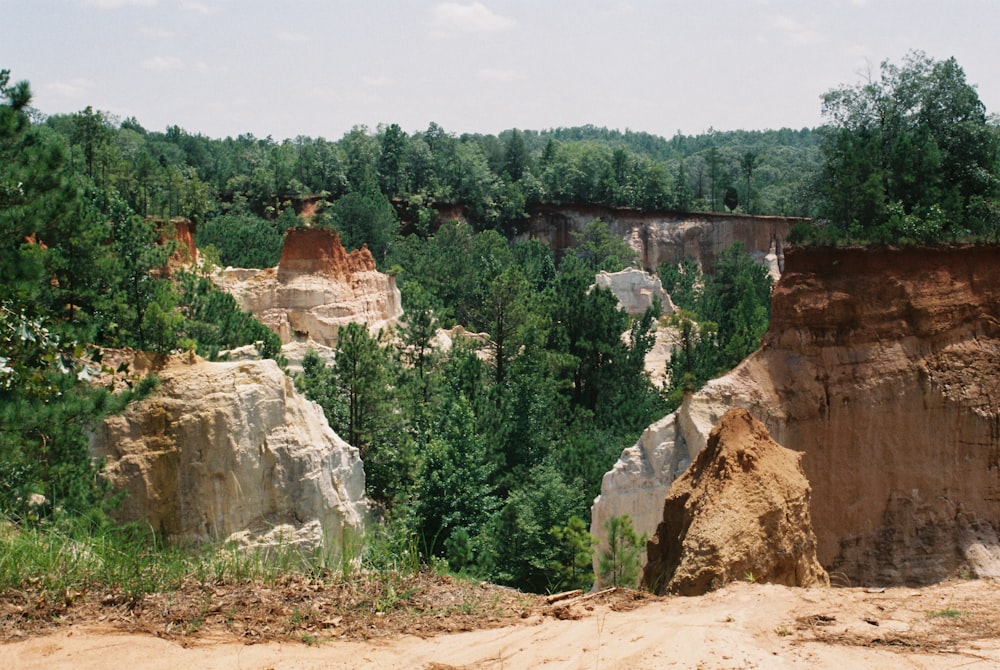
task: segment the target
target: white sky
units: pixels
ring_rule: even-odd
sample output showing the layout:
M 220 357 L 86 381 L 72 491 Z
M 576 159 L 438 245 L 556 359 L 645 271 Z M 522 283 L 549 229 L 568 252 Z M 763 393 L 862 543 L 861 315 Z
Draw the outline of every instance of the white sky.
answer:
M 10 68 L 13 80 L 30 80 L 36 107 L 46 114 L 77 112 L 88 105 L 123 118 L 133 115 L 150 131 L 176 124 L 190 132 L 216 137 L 246 133 L 280 139 L 302 135 L 338 139 L 353 126 L 397 122 L 407 133 L 425 129 L 432 120 L 449 132 L 497 133 L 511 127 L 534 130 L 587 124 L 670 135 L 718 130 L 815 127 L 821 123 L 819 95 L 837 85 L 854 83 L 885 59 L 900 63 L 907 52 L 918 48 L 937 60 L 955 56 L 990 113 L 1000 113 L 1000 0 L 452 0 L 0 0 L 0 68 Z

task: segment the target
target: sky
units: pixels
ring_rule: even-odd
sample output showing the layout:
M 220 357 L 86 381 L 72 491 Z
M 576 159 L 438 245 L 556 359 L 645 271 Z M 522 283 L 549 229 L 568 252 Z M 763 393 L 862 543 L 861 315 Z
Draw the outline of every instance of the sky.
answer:
M 301 136 L 338 139 L 354 127 L 397 123 L 408 133 L 423 131 L 433 121 L 450 133 L 496 133 L 509 128 L 540 130 L 589 124 L 669 136 L 719 130 L 817 127 L 822 123 L 821 94 L 835 87 L 859 83 L 886 60 L 899 64 L 914 49 L 940 60 L 955 57 L 991 115 L 1000 112 L 1000 0 L 288 0 L 0 0 L 0 69 L 10 69 L 12 81 L 29 80 L 34 106 L 44 114 L 74 113 L 90 106 L 119 119 L 134 117 L 147 129 L 161 131 L 173 125 L 214 138 L 247 134 L 279 140 Z

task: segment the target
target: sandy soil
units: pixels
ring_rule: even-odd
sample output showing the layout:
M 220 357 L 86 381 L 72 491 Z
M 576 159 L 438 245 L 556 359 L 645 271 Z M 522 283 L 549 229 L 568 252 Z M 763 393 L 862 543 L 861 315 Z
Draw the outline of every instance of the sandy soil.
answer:
M 337 632 L 294 640 L 287 637 L 242 639 L 232 632 L 210 627 L 196 634 L 164 639 L 163 632 L 130 633 L 97 621 L 82 621 L 46 629 L 2 644 L 2 666 L 23 669 L 159 668 L 252 669 L 418 668 L 428 670 L 455 668 L 527 668 L 608 669 L 697 668 L 707 670 L 738 668 L 960 668 L 974 670 L 1000 667 L 1000 584 L 988 581 L 954 581 L 922 589 L 892 588 L 879 591 L 843 588 L 803 589 L 739 582 L 705 596 L 655 598 L 623 590 L 600 597 L 581 597 L 551 604 L 535 599 L 507 626 L 424 636 L 402 633 L 364 639 L 342 639 Z M 485 617 L 482 625 L 498 625 L 497 617 Z

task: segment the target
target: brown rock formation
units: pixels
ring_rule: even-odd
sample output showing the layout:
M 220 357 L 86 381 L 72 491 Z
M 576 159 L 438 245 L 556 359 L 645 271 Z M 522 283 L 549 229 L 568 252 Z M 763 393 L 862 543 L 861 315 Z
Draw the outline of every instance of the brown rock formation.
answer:
M 735 580 L 748 579 L 791 586 L 829 585 L 828 577 L 816 559 L 816 540 L 810 523 L 809 508 L 810 489 L 799 464 L 800 455 L 776 444 L 765 427 L 744 409 L 733 409 L 726 413 L 711 433 L 707 445 L 681 477 L 674 482 L 664 504 L 662 520 L 648 546 L 648 558 L 643 582 L 661 594 L 700 595 Z
M 174 218 L 165 226 L 167 238 L 173 240 L 178 244 L 171 261 L 181 264 L 191 264 L 196 262 L 198 255 L 195 240 L 196 225 L 192 221 L 181 218 Z
M 216 274 L 213 279 L 218 286 L 235 297 L 240 306 L 277 333 L 284 343 L 311 342 L 330 347 L 335 346 L 340 326 L 353 322 L 365 323 L 373 333 L 395 322 L 402 314 L 401 299 L 394 277 L 378 272 L 373 258 L 366 247 L 348 254 L 333 231 L 322 229 L 290 229 L 287 233 L 279 265 L 265 270 L 227 269 Z
M 687 399 L 673 420 L 676 426 L 651 453 L 694 453 L 703 443 L 704 430 L 732 406 L 744 407 L 765 424 L 778 442 L 804 454 L 802 465 L 812 489 L 812 520 L 818 543 L 817 557 L 835 580 L 850 584 L 929 583 L 962 573 L 1000 577 L 1000 342 L 1000 246 L 955 246 L 951 247 L 894 249 L 879 248 L 791 249 L 786 253 L 785 271 L 774 290 L 771 325 L 762 347 L 736 368 Z M 622 484 L 610 478 L 595 506 L 615 509 Z M 632 488 L 652 478 L 646 477 L 629 483 Z
M 288 281 L 295 277 L 303 275 L 323 275 L 337 279 L 350 281 L 354 273 L 376 271 L 376 264 L 366 245 L 359 249 L 348 253 L 342 245 L 336 233 L 327 229 L 311 228 L 292 228 L 287 230 L 277 271 L 278 281 Z
M 803 465 L 814 491 L 813 521 L 820 543 L 819 557 L 830 570 L 844 572 L 853 582 L 928 582 L 965 568 L 971 537 L 991 537 L 995 546 L 1000 515 L 1000 246 L 966 246 L 946 248 L 798 250 L 786 254 L 786 272 L 774 291 L 772 323 L 761 350 L 745 363 L 767 392 L 767 406 L 781 410 L 772 418 L 772 433 L 787 446 L 807 452 Z M 979 562 L 973 569 L 981 572 L 993 569 Z

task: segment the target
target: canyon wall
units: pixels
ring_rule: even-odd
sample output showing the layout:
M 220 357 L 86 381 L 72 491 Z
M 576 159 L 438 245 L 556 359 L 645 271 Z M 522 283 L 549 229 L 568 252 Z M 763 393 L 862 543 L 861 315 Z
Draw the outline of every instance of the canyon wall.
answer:
M 784 272 L 774 290 L 771 325 L 760 349 L 729 373 L 688 398 L 671 421 L 687 428 L 664 435 L 654 451 L 681 454 L 684 461 L 704 445 L 703 436 L 729 407 L 742 406 L 763 422 L 780 445 L 803 453 L 802 466 L 813 489 L 812 520 L 818 543 L 817 556 L 832 578 L 853 584 L 926 583 L 965 571 L 984 576 L 1000 576 L 1000 349 L 1000 246 L 956 246 L 936 248 L 878 249 L 787 249 Z M 601 531 L 597 521 L 634 502 L 612 469 L 594 506 L 594 533 Z M 663 498 L 658 494 L 643 505 L 662 511 Z M 661 473 L 646 486 L 663 486 L 672 475 Z M 636 459 L 635 447 L 622 460 Z
M 149 397 L 130 406 L 124 414 L 106 418 L 93 438 L 92 453 L 106 462 L 105 475 L 115 491 L 125 491 L 124 502 L 116 514 L 121 521 L 143 521 L 173 540 L 185 544 L 232 540 L 254 545 L 297 545 L 310 550 L 322 546 L 335 554 L 362 532 L 367 505 L 364 495 L 365 477 L 358 451 L 332 432 L 320 407 L 297 393 L 292 382 L 272 360 L 210 363 L 186 354 L 173 357 L 157 373 L 163 385 Z
M 216 285 L 234 296 L 242 309 L 249 311 L 259 320 L 278 334 L 283 343 L 312 342 L 329 347 L 335 346 L 339 328 L 351 322 L 366 323 L 372 334 L 395 322 L 402 314 L 401 297 L 393 277 L 377 271 L 374 260 L 366 247 L 347 253 L 334 232 L 324 229 L 288 229 L 278 267 L 263 270 L 226 268 L 212 277 Z
M 803 220 L 790 217 L 760 216 L 669 211 L 645 211 L 598 206 L 540 205 L 531 208 L 526 237 L 535 238 L 551 246 L 558 255 L 573 245 L 572 233 L 581 232 L 586 224 L 598 217 L 608 224 L 612 233 L 623 238 L 637 254 L 645 271 L 655 272 L 663 261 L 674 265 L 686 257 L 697 262 L 708 273 L 719 254 L 736 242 L 741 242 L 754 259 L 767 265 L 775 278 L 781 272 L 786 238 L 793 224 Z

